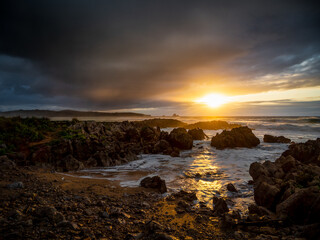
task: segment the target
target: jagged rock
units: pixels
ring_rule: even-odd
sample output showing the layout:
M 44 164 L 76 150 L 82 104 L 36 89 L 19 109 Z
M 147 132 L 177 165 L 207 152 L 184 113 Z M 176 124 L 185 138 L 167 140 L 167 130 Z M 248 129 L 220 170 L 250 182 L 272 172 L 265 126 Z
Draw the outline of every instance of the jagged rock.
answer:
M 171 131 L 169 135 L 169 140 L 172 146 L 181 149 L 191 149 L 193 145 L 193 141 L 192 136 L 187 133 L 186 129 L 182 128 L 176 128 Z
M 213 214 L 216 216 L 220 216 L 227 212 L 229 212 L 229 209 L 226 202 L 223 198 L 213 198 L 213 203 L 214 205 L 213 210 Z
M 300 143 L 292 144 L 290 145 L 288 150 L 283 153 L 282 156 L 286 157 L 290 155 L 297 160 L 301 162 L 306 164 L 311 163 L 320 166 L 320 138 L 317 138 L 317 140 L 310 140 L 305 143 Z
M 290 143 L 291 141 L 290 139 L 283 136 L 277 136 L 267 135 L 268 134 L 264 135 L 263 141 L 267 143 Z
M 216 136 L 213 136 L 211 142 L 211 146 L 213 146 L 217 148 L 218 149 L 233 148 L 238 147 L 245 147 L 249 148 L 254 147 L 260 144 L 260 140 L 255 136 L 250 128 L 246 127 L 240 127 L 238 128 L 234 128 L 230 131 L 228 131 L 224 130 L 221 134 L 217 133 Z
M 162 180 L 159 176 L 156 176 L 152 177 L 147 177 L 141 180 L 140 185 L 142 187 L 147 188 L 151 188 L 156 189 L 160 191 L 160 193 L 164 193 L 168 191 L 167 190 L 165 180 Z
M 131 127 L 133 128 L 129 128 L 126 132 L 126 137 L 127 141 L 133 142 L 137 142 L 140 141 L 140 134 L 137 128 Z
M 152 152 L 156 153 L 168 152 L 167 153 L 174 151 L 173 150 L 170 145 L 168 141 L 161 139 L 163 140 L 158 141 L 155 145 L 154 147 L 154 151 Z
M 60 171 L 65 171 L 63 172 L 70 171 L 75 171 L 84 169 L 84 164 L 76 159 L 71 155 L 68 155 L 68 156 L 64 158 L 60 161 L 57 164 L 57 169 Z
M 266 216 L 264 215 L 272 216 L 275 214 L 266 208 L 261 206 L 259 206 L 255 204 L 250 204 L 248 208 L 249 212 L 249 214 L 257 214 L 259 216 Z
M 140 134 L 142 139 L 146 141 L 151 141 L 156 140 L 157 136 L 157 132 L 154 128 L 146 126 L 142 128 Z
M 231 192 L 238 192 L 238 191 L 232 183 L 228 183 L 230 184 L 227 184 L 227 190 Z
M 290 170 L 295 168 L 297 163 L 297 161 L 290 155 L 286 157 L 281 156 L 280 158 L 276 160 L 276 163 L 280 165 L 282 169 L 285 173 L 289 172 Z
M 319 187 L 320 179 L 320 168 L 318 164 L 320 160 L 319 156 L 320 150 L 320 139 L 315 140 L 310 140 L 305 143 L 291 144 L 288 150 L 283 153 L 281 157 L 277 159 L 274 163 L 267 161 L 262 164 L 258 163 L 251 164 L 249 173 L 253 177 L 254 183 L 254 197 L 257 204 L 263 206 L 272 211 L 276 211 L 278 217 L 285 220 L 298 224 L 312 224 L 318 222 L 317 217 L 320 213 L 320 191 Z M 262 215 L 271 215 L 264 212 Z
M 265 182 L 261 182 L 261 183 L 254 187 L 254 198 L 257 204 L 261 206 L 263 206 L 269 209 L 274 209 L 276 205 L 280 193 L 280 189 L 273 185 L 271 185 Z
M 293 194 L 284 201 L 282 203 L 278 204 L 276 208 L 276 212 L 279 217 L 283 219 L 289 218 L 296 223 L 303 224 L 310 223 L 314 223 L 319 221 L 320 211 L 320 191 L 319 187 L 315 186 L 316 187 L 311 187 L 299 190 Z
M 188 134 L 192 136 L 193 140 L 202 140 L 206 138 L 207 138 L 207 136 L 202 129 L 198 128 L 196 128 L 188 130 Z

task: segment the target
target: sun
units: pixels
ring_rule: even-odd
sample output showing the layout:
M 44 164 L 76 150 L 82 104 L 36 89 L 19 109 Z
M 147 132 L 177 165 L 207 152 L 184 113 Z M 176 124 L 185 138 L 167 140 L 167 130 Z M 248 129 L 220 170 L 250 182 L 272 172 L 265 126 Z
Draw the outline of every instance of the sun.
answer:
M 205 96 L 201 98 L 200 98 L 195 101 L 197 103 L 201 103 L 205 104 L 210 107 L 212 108 L 216 108 L 221 106 L 222 105 L 227 103 L 230 102 L 230 98 L 221 94 L 210 94 Z

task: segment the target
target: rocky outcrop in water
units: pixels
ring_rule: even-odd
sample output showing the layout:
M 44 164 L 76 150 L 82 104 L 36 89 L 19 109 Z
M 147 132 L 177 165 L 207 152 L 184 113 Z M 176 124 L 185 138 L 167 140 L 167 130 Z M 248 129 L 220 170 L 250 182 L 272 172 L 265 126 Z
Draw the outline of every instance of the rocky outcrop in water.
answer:
M 180 149 L 191 149 L 193 145 L 193 140 L 191 135 L 183 128 L 176 128 L 171 131 L 169 135 L 169 141 L 173 147 L 176 147 Z
M 283 136 L 277 136 L 267 135 L 268 134 L 264 135 L 263 141 L 267 143 L 290 143 L 291 141 L 290 139 Z
M 267 161 L 261 164 L 256 162 L 251 164 L 249 172 L 253 179 L 254 183 L 254 196 L 256 204 L 267 209 L 275 214 L 280 219 L 289 221 L 298 224 L 312 224 L 319 223 L 320 207 L 320 145 L 320 137 L 316 140 L 310 140 L 304 143 L 293 144 L 289 146 L 289 150 L 285 151 L 280 158 L 273 162 Z
M 208 121 L 198 122 L 184 126 L 187 129 L 193 129 L 197 128 L 209 130 L 227 129 L 231 129 L 240 127 L 242 126 L 238 124 L 234 124 L 226 122 L 226 121 L 215 120 L 213 121 Z
M 204 133 L 204 131 L 203 130 L 199 128 L 194 128 L 196 129 L 192 129 L 188 130 L 188 134 L 191 135 L 193 140 L 203 140 L 209 137 Z
M 30 147 L 26 145 L 23 152 L 10 153 L 9 159 L 15 160 L 11 162 L 3 157 L 1 161 L 5 161 L 8 168 L 14 167 L 14 164 L 23 165 L 34 165 L 49 168 L 53 168 L 58 171 L 75 171 L 92 167 L 108 167 L 123 164 L 138 159 L 138 155 L 142 153 L 149 154 L 165 154 L 177 158 L 180 154 L 180 150 L 192 148 L 193 142 L 192 136 L 183 128 L 174 129 L 170 134 L 157 128 L 125 121 L 125 122 L 106 123 L 90 121 L 86 122 L 72 121 L 74 122 L 63 122 L 59 123 L 64 128 L 59 132 L 55 133 L 54 138 L 49 142 L 34 144 Z M 204 132 L 200 130 L 196 130 L 198 135 Z
M 211 146 L 213 146 L 217 148 L 218 149 L 233 148 L 238 147 L 244 147 L 249 148 L 254 147 L 260 144 L 260 140 L 255 136 L 250 128 L 246 127 L 241 127 L 237 128 L 233 128 L 230 132 L 225 130 L 221 133 L 217 133 L 214 137 L 213 135 L 211 142 Z

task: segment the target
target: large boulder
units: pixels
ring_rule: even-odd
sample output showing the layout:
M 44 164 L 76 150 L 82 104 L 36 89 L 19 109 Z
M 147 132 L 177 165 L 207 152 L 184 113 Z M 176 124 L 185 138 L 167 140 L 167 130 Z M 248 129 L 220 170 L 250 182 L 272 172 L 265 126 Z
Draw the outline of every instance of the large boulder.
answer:
M 261 182 L 261 183 L 254 187 L 254 198 L 257 204 L 260 206 L 266 207 L 267 209 L 274 210 L 278 200 L 280 196 L 280 189 L 275 186 L 270 184 L 266 182 Z
M 221 216 L 225 213 L 229 212 L 229 209 L 226 202 L 223 198 L 219 198 L 215 197 L 213 199 L 213 214 L 216 216 Z
M 198 128 L 194 128 L 196 129 L 192 129 L 188 130 L 188 134 L 192 136 L 193 140 L 202 140 L 206 138 L 207 138 L 207 136 L 202 129 Z
M 168 191 L 167 190 L 165 180 L 162 180 L 159 176 L 155 176 L 153 177 L 147 177 L 141 180 L 140 185 L 142 187 L 146 188 L 150 188 L 158 190 L 160 193 L 164 193 Z
M 176 128 L 171 131 L 169 135 L 169 140 L 172 146 L 181 149 L 191 149 L 193 145 L 193 140 L 192 136 L 187 133 L 186 129 L 182 128 Z
M 213 146 L 217 148 L 218 149 L 233 148 L 238 147 L 245 147 L 249 148 L 254 147 L 260 144 L 260 140 L 255 136 L 250 128 L 246 127 L 238 127 L 240 128 L 235 128 L 230 131 L 228 131 L 224 130 L 221 134 L 217 133 L 216 136 L 213 136 L 211 142 L 211 146 Z
M 291 141 L 290 139 L 283 136 L 274 136 L 266 134 L 267 135 L 264 135 L 263 141 L 267 143 L 290 143 Z
M 312 224 L 319 223 L 320 207 L 320 191 L 319 187 L 320 181 L 320 166 L 318 166 L 320 147 L 320 139 L 315 140 L 310 140 L 305 143 L 291 144 L 288 150 L 283 153 L 281 157 L 274 162 L 266 161 L 263 163 L 252 163 L 249 172 L 253 179 L 254 183 L 254 198 L 257 205 L 262 206 L 277 214 L 277 217 L 288 222 L 296 224 Z
M 284 219 L 288 218 L 292 220 L 293 222 L 302 224 L 313 223 L 319 221 L 320 211 L 320 191 L 319 187 L 315 186 L 299 190 L 293 194 L 281 203 L 277 205 L 276 212 L 279 217 Z
M 317 138 L 317 140 L 310 140 L 305 143 L 301 143 L 293 144 L 290 145 L 288 150 L 283 153 L 282 156 L 287 156 L 291 155 L 293 157 L 297 160 L 303 163 L 311 163 L 320 166 L 320 138 Z

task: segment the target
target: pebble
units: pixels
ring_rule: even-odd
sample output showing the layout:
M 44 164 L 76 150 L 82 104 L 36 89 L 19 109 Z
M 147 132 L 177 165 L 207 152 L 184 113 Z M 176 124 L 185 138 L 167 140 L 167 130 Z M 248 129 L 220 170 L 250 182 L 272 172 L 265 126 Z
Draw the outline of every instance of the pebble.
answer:
M 8 183 L 7 188 L 12 189 L 20 189 L 24 188 L 24 184 L 21 182 L 15 182 L 10 184 L 9 185 Z

